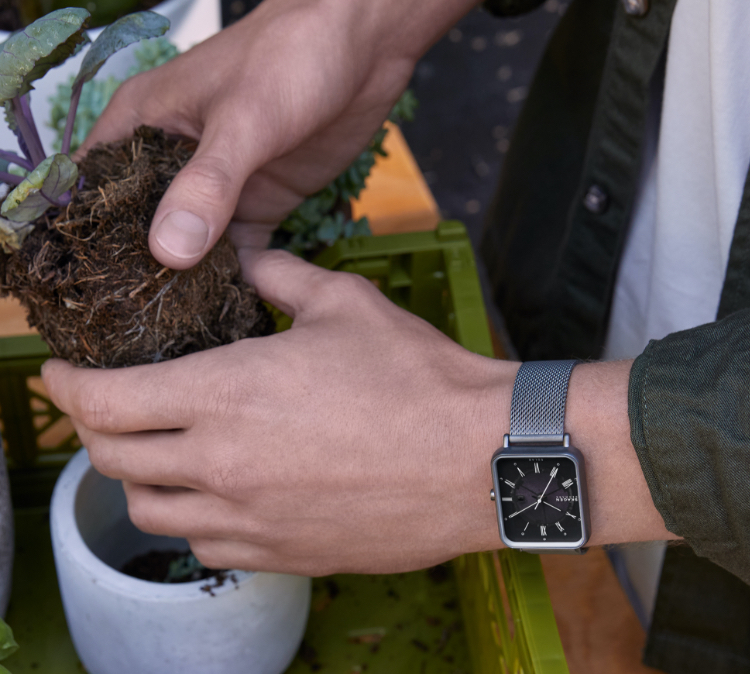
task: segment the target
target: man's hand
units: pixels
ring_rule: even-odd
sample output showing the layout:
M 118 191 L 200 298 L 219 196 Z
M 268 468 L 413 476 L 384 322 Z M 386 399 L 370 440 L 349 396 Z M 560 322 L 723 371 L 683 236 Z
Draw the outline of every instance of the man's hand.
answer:
M 393 572 L 420 568 L 472 551 L 500 547 L 495 510 L 488 496 L 492 485 L 489 461 L 508 429 L 511 392 L 518 363 L 491 360 L 466 351 L 426 323 L 392 304 L 371 284 L 359 276 L 322 270 L 279 250 L 253 255 L 248 247 L 241 251 L 248 277 L 263 297 L 295 318 L 291 330 L 267 337 L 251 339 L 164 363 L 114 370 L 89 370 L 51 359 L 43 368 L 44 381 L 54 404 L 70 415 L 96 469 L 124 482 L 132 522 L 145 531 L 187 538 L 198 558 L 207 565 L 316 575 L 334 572 Z M 571 376 L 565 426 L 586 458 L 594 544 L 672 538 L 654 506 L 629 436 L 627 405 L 628 362 L 578 365 Z
M 472 355 L 420 319 L 394 306 L 369 282 L 355 275 L 325 271 L 282 252 L 267 252 L 251 262 L 250 279 L 262 296 L 294 317 L 292 329 L 270 337 L 251 339 L 165 363 L 105 371 L 75 368 L 60 360 L 46 363 L 43 377 L 54 403 L 70 415 L 96 469 L 111 477 L 124 480 L 131 519 L 143 531 L 188 538 L 195 555 L 207 566 L 281 571 L 312 575 L 336 572 L 395 572 L 425 567 L 470 551 L 498 546 L 497 523 L 490 497 L 489 459 L 501 440 L 509 413 L 509 390 L 518 365 Z
M 217 240 L 231 220 L 251 227 L 249 235 L 257 248 L 264 248 L 279 221 L 309 195 L 321 189 L 347 167 L 369 142 L 406 86 L 417 58 L 454 22 L 478 0 L 428 0 L 418 3 L 388 0 L 266 0 L 247 17 L 161 67 L 124 82 L 79 152 L 83 153 L 92 145 L 125 137 L 143 123 L 200 140 L 195 156 L 180 172 L 167 191 L 153 219 L 150 235 L 151 251 L 159 261 L 175 270 L 196 264 Z

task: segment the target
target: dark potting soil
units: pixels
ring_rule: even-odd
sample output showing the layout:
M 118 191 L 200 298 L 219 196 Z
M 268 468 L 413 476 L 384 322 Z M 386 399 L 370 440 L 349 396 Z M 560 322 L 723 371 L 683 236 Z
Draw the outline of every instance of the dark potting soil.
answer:
M 195 268 L 175 272 L 157 262 L 148 249 L 148 232 L 153 214 L 170 181 L 194 153 L 195 142 L 166 137 L 162 131 L 142 126 L 131 139 L 93 148 L 78 167 L 84 181 L 80 190 L 74 188 L 72 202 L 64 209 L 49 209 L 17 252 L 7 255 L 0 252 L 0 295 L 10 294 L 18 298 L 27 310 L 29 324 L 39 331 L 54 355 L 80 365 L 111 368 L 163 361 L 242 339 L 273 333 L 274 321 L 254 290 L 242 280 L 236 250 L 225 235 Z
M 143 580 L 160 583 L 181 583 L 215 579 L 213 586 L 209 584 L 200 589 L 210 593 L 214 588 L 222 586 L 231 575 L 227 570 L 221 570 L 209 569 L 197 563 L 189 551 L 169 550 L 152 550 L 146 553 L 136 556 L 127 562 L 121 567 L 120 571 L 129 576 Z M 170 573 L 175 564 L 180 568 L 190 568 L 190 573 Z

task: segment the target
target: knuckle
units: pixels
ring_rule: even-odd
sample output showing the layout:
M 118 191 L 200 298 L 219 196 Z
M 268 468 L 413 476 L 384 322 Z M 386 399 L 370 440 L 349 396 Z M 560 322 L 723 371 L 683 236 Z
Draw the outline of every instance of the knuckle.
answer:
M 239 492 L 242 481 L 241 471 L 236 468 L 232 463 L 228 462 L 217 461 L 208 470 L 206 476 L 206 486 L 208 491 L 214 495 L 226 498 L 230 498 Z
M 212 156 L 200 156 L 188 163 L 182 171 L 183 177 L 187 177 L 191 183 L 191 190 L 196 197 L 208 200 L 212 203 L 228 203 L 232 196 L 233 174 L 225 160 Z
M 363 277 L 357 274 L 342 272 L 337 272 L 331 277 L 325 278 L 323 294 L 325 295 L 327 303 L 330 307 L 351 306 L 357 306 L 363 301 L 367 299 L 374 290 L 372 283 Z

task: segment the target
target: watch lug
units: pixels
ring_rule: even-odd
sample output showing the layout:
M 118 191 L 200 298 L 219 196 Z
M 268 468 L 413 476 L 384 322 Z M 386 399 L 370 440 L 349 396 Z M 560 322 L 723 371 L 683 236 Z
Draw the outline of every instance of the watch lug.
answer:
M 503 448 L 508 448 L 509 446 L 509 441 L 510 437 L 509 434 L 505 434 L 503 437 Z
M 563 437 L 563 446 L 567 448 L 570 447 L 570 435 L 566 432 Z

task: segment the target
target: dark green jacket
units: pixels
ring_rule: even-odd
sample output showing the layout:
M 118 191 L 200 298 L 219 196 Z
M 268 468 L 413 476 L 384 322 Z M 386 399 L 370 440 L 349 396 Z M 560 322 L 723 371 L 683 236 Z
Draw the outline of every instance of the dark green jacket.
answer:
M 629 3 L 630 9 L 647 8 L 645 13 L 626 13 L 624 0 L 573 0 L 550 42 L 517 125 L 482 242 L 482 253 L 489 270 L 494 297 L 522 359 L 599 358 L 604 345 L 614 285 L 639 182 L 651 80 L 662 64 L 676 0 L 643 0 Z M 629 395 L 630 432 L 654 501 L 669 530 L 685 538 L 689 546 L 668 548 L 645 658 L 646 663 L 670 673 L 750 673 L 750 469 L 750 180 L 743 196 L 716 322 L 651 342 L 632 368 Z M 489 0 L 487 8 L 503 16 L 533 9 L 542 0 Z

